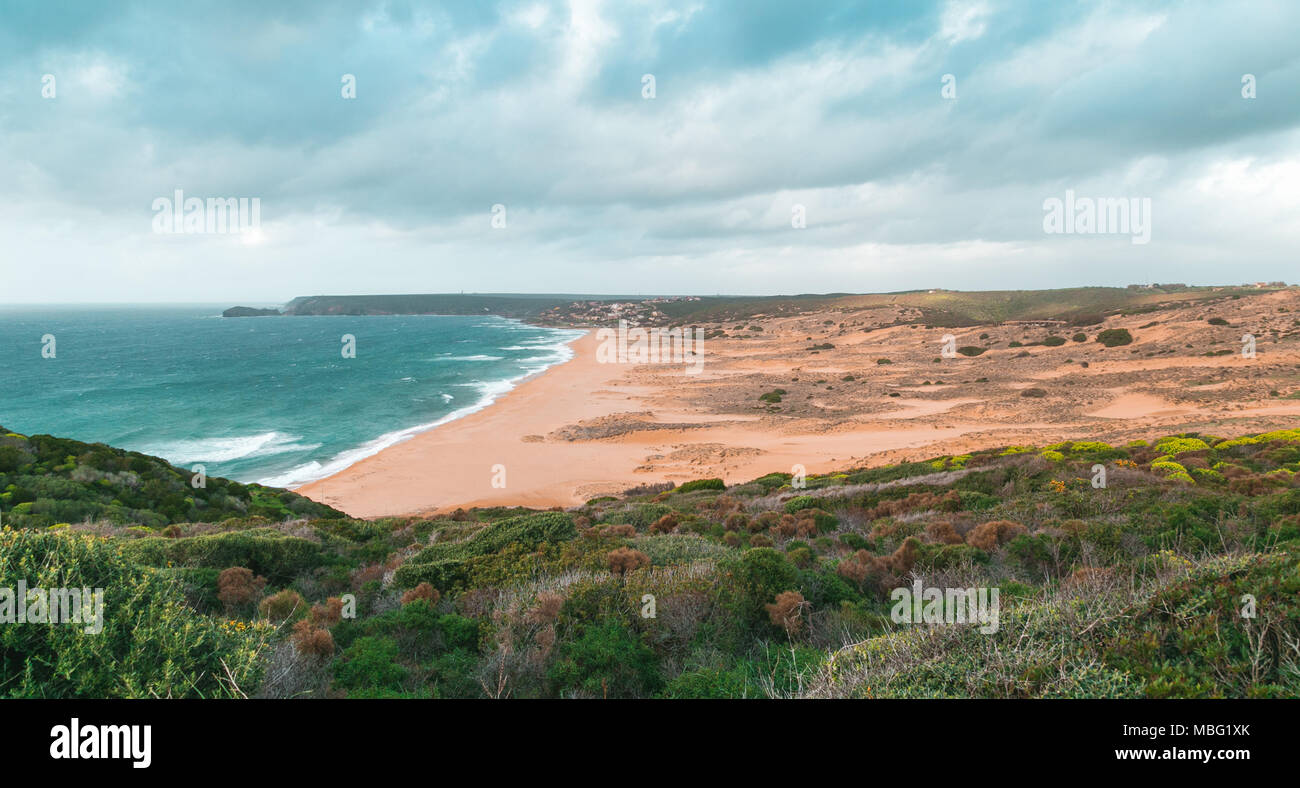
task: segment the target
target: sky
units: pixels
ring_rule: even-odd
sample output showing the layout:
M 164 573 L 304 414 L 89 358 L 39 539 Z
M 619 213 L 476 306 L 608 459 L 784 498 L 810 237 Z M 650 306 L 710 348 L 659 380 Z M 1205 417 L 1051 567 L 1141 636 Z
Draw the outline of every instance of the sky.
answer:
M 145 302 L 282 303 L 298 295 L 442 292 L 761 294 L 1044 288 L 1158 282 L 1207 284 L 1300 279 L 1300 3 L 1286 0 L 1139 2 L 648 0 L 541 2 L 346 2 L 331 0 L 88 3 L 0 0 L 0 303 Z M 186 197 L 258 200 L 257 226 L 230 234 L 200 211 L 194 224 L 164 222 L 177 189 Z M 1080 212 L 1102 199 L 1126 201 L 1132 224 L 1092 233 L 1083 219 L 1048 232 L 1052 200 Z

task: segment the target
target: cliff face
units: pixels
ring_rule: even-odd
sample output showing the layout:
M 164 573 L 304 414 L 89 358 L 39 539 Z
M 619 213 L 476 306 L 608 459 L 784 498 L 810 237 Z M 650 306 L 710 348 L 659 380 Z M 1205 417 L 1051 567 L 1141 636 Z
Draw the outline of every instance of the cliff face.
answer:
M 245 317 L 268 316 L 278 316 L 282 314 L 278 309 L 265 309 L 240 306 L 236 306 L 223 311 L 222 317 Z

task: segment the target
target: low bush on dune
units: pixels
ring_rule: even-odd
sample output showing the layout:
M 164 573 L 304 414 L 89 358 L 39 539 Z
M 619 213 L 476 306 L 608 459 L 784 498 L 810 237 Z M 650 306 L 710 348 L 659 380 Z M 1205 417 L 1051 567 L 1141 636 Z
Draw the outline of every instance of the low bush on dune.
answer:
M 726 484 L 722 479 L 712 478 L 710 479 L 699 479 L 686 482 L 676 488 L 676 493 L 687 493 L 699 490 L 726 490 Z
M 1106 347 L 1113 347 L 1127 345 L 1133 343 L 1133 337 L 1127 329 L 1107 329 L 1098 333 L 1096 341 L 1102 344 Z

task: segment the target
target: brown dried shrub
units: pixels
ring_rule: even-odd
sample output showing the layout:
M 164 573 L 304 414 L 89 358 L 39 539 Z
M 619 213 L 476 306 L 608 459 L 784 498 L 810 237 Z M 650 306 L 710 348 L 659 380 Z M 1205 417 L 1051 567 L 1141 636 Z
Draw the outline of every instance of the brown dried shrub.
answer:
M 600 534 L 605 537 L 628 538 L 632 538 L 637 535 L 635 527 L 628 524 L 620 525 L 605 525 L 600 528 Z
M 643 552 L 626 547 L 620 547 L 608 553 L 607 558 L 611 572 L 621 577 L 628 572 L 650 565 L 650 558 Z
M 765 608 L 773 625 L 783 629 L 789 637 L 793 638 L 802 631 L 804 624 L 802 613 L 807 603 L 800 593 L 792 590 L 779 593 L 773 603 L 766 604 Z
M 888 559 L 888 569 L 896 576 L 902 576 L 911 571 L 919 555 L 920 542 L 914 538 L 907 538 Z
M 745 514 L 738 512 L 728 514 L 723 523 L 726 531 L 738 531 L 747 527 L 749 523 L 749 519 Z
M 859 550 L 842 560 L 837 567 L 838 574 L 862 587 L 871 582 L 881 588 L 896 586 L 906 574 L 911 571 L 919 555 L 919 540 L 909 537 L 897 549 L 894 553 L 886 557 L 876 556 L 865 550 Z
M 767 511 L 761 513 L 748 523 L 748 530 L 752 533 L 757 533 L 766 530 L 780 522 L 782 514 L 777 512 Z
M 334 656 L 334 643 L 332 635 L 328 629 L 316 626 L 306 618 L 295 623 L 292 631 L 291 640 L 295 648 L 302 654 L 322 659 Z
M 837 574 L 861 587 L 868 579 L 880 573 L 884 569 L 881 560 L 866 550 L 859 550 L 840 561 L 837 567 Z
M 178 524 L 170 524 L 161 530 L 161 535 L 167 538 L 177 538 L 181 536 L 182 532 Z
M 955 489 L 941 495 L 930 492 L 911 493 L 904 498 L 883 501 L 865 512 L 866 519 L 871 520 L 899 515 L 915 511 L 933 510 L 946 511 L 959 511 L 961 507 L 960 495 Z
M 264 577 L 254 576 L 251 570 L 241 567 L 232 567 L 222 571 L 218 577 L 218 598 L 226 607 L 228 611 L 250 605 L 259 599 L 267 582 Z
M 734 532 L 728 531 L 723 536 L 723 542 L 730 547 L 738 547 L 741 542 L 740 536 Z
M 946 520 L 944 521 L 938 521 L 929 523 L 926 528 L 926 535 L 932 543 L 950 545 L 963 543 L 963 537 L 956 532 L 952 523 Z
M 702 512 L 712 512 L 715 518 L 723 518 L 730 513 L 741 511 L 743 508 L 741 501 L 730 495 L 722 494 L 709 501 L 704 501 L 697 504 L 697 509 Z
M 440 600 L 440 592 L 427 582 L 421 582 L 416 586 L 405 592 L 401 598 L 401 603 L 404 605 L 417 600 L 426 600 L 432 605 L 436 605 Z
M 654 523 L 650 527 L 651 532 L 663 533 L 667 534 L 673 532 L 678 527 L 679 523 L 678 515 L 674 511 L 662 516 Z
M 527 617 L 530 622 L 536 624 L 547 624 L 554 623 L 558 617 L 564 602 L 564 597 L 560 594 L 553 591 L 540 591 L 536 597 L 537 605 L 529 610 Z
M 787 514 L 782 516 L 780 520 L 772 529 L 772 531 L 786 538 L 792 537 L 797 532 L 797 520 L 792 514 Z
M 1019 535 L 1027 532 L 1024 526 L 1011 521 L 990 521 L 978 525 L 966 535 L 966 543 L 981 550 L 990 551 Z
M 749 540 L 749 545 L 752 547 L 770 547 L 773 545 L 773 541 L 768 537 L 762 534 L 753 534 Z
M 310 611 L 310 617 L 311 623 L 317 626 L 332 626 L 340 621 L 342 617 L 343 603 L 341 597 L 329 597 L 324 604 L 313 605 Z

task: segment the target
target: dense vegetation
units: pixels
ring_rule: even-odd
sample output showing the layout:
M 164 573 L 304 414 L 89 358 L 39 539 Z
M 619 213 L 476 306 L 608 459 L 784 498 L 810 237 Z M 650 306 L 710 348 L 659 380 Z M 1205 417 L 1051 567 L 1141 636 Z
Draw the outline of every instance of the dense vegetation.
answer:
M 195 474 L 152 456 L 45 435 L 25 436 L 0 429 L 0 507 L 4 523 L 18 527 L 59 528 L 89 519 L 121 525 L 157 528 L 178 522 L 213 522 L 235 516 L 258 516 L 280 521 L 289 515 L 314 518 L 342 515 L 335 510 L 288 491 L 208 477 L 195 487 Z
M 62 527 L 14 513 L 12 497 L 2 502 L 7 528 L 0 539 L 0 586 L 72 584 L 107 588 L 105 635 L 88 635 L 73 627 L 4 627 L 0 695 L 220 695 L 390 697 L 747 697 L 802 696 L 1232 697 L 1300 694 L 1300 430 L 1232 438 L 1189 433 L 1121 446 L 1088 441 L 988 451 L 806 478 L 775 473 L 729 488 L 719 480 L 644 488 L 563 511 L 480 509 L 439 517 L 366 521 L 290 511 L 178 523 L 170 486 L 158 497 L 86 515 Z M 918 580 L 937 588 L 995 587 L 1001 591 L 1000 628 L 988 634 L 971 624 L 911 624 L 892 621 L 890 591 Z M 76 467 L 121 474 L 77 459 L 102 449 L 66 441 L 60 450 L 27 448 L 7 478 L 31 478 L 37 462 L 74 502 L 104 479 L 70 477 Z M 129 528 L 106 516 L 123 510 L 167 514 Z M 208 479 L 234 501 L 231 483 Z M 163 477 L 170 465 L 148 459 Z

